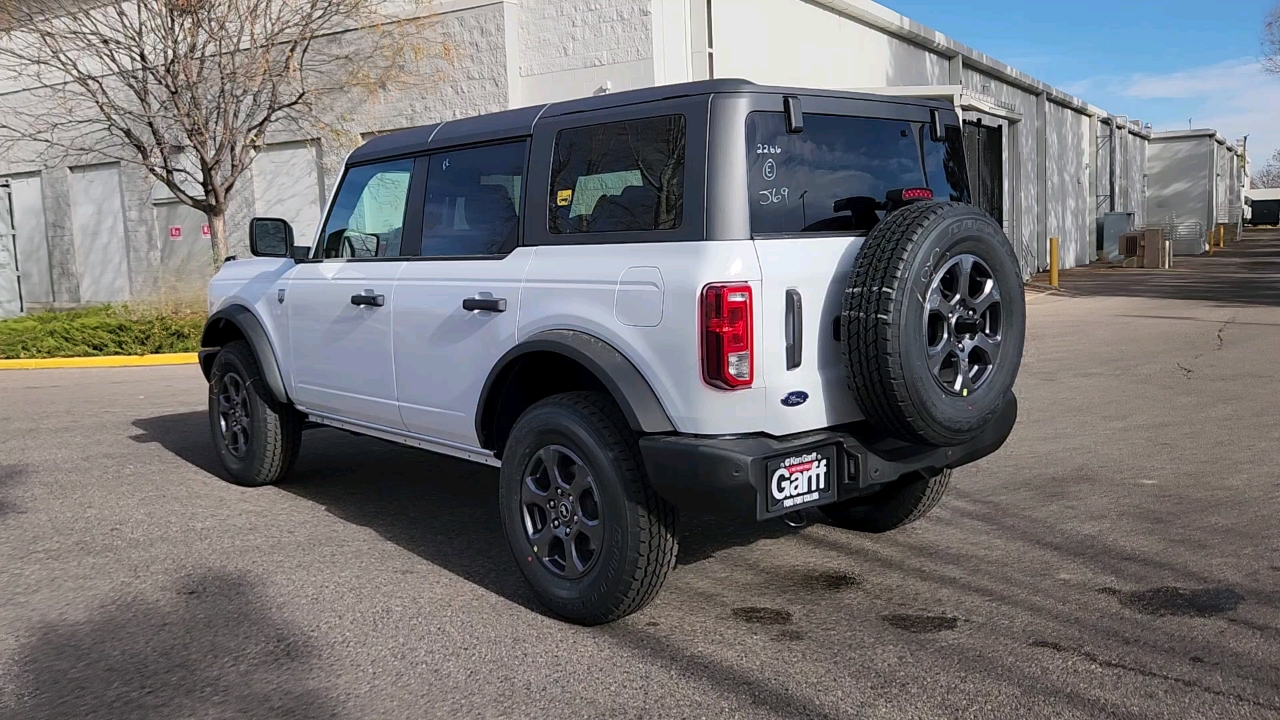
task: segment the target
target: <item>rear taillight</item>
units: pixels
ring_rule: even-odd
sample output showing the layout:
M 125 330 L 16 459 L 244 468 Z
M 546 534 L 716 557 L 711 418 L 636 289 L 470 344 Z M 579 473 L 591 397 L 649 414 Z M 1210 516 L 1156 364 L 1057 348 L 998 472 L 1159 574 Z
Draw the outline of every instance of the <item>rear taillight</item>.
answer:
M 730 390 L 751 386 L 753 378 L 752 291 L 750 286 L 745 284 L 713 284 L 704 288 L 701 305 L 702 327 L 702 363 L 704 380 L 712 386 Z
M 907 201 L 932 200 L 933 196 L 932 190 L 928 188 L 907 188 L 902 191 L 902 200 Z

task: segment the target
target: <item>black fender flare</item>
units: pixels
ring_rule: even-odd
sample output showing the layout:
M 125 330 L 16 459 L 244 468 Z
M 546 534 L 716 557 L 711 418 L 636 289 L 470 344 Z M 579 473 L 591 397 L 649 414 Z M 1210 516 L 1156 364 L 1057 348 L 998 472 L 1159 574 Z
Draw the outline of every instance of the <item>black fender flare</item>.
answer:
M 569 330 L 548 330 L 536 334 L 507 351 L 492 368 L 481 391 L 475 416 L 477 436 L 482 447 L 488 447 L 492 441 L 486 430 L 486 413 L 492 393 L 501 388 L 520 357 L 535 352 L 550 352 L 562 355 L 580 364 L 597 377 L 617 402 L 631 428 L 642 433 L 672 433 L 675 428 L 652 387 L 632 362 L 608 342 L 585 332 Z
M 222 344 L 218 338 L 224 334 L 223 327 L 228 323 L 236 327 L 249 343 L 258 361 L 264 380 L 275 399 L 283 404 L 289 402 L 278 360 L 265 329 L 255 314 L 243 305 L 232 304 L 216 312 L 207 319 L 201 340 L 200 364 L 207 380 L 210 376 L 213 360 Z

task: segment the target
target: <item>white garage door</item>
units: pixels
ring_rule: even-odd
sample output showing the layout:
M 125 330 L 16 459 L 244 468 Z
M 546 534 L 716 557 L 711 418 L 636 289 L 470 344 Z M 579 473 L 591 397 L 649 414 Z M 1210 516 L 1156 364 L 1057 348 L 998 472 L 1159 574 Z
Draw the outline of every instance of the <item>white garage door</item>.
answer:
M 320 219 L 322 199 L 317 153 L 315 146 L 305 143 L 287 143 L 267 146 L 254 160 L 253 169 L 256 215 L 283 218 L 293 226 L 297 245 L 309 245 L 313 242 Z
M 53 303 L 52 283 L 46 231 L 41 179 L 38 175 L 11 178 L 11 195 L 18 261 L 21 272 L 22 291 L 24 303 Z
M 23 310 L 18 277 L 9 192 L 8 186 L 0 186 L 0 318 L 16 316 Z
M 204 230 L 208 227 L 207 218 L 204 214 L 178 201 L 158 202 L 153 205 L 156 221 L 156 231 L 161 250 L 161 266 L 163 289 L 170 292 L 185 293 L 203 290 L 212 276 L 214 268 L 210 237 L 205 235 Z
M 71 168 L 71 189 L 73 233 L 81 302 L 106 302 L 127 300 L 129 295 L 128 261 L 124 230 L 123 208 L 118 164 Z

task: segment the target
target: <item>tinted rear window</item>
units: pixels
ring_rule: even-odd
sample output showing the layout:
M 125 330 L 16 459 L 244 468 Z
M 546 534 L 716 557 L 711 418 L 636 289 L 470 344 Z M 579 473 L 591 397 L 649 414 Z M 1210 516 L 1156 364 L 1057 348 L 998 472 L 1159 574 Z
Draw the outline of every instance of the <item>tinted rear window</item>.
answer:
M 665 230 L 678 228 L 682 222 L 684 196 L 685 120 L 682 115 L 667 116 L 563 130 L 557 134 L 551 174 L 549 228 L 553 234 Z
M 868 232 L 884 215 L 883 201 L 890 190 L 918 187 L 930 187 L 936 199 L 969 202 L 960 128 L 948 126 L 946 141 L 932 141 L 929 124 L 897 120 L 811 114 L 805 113 L 803 134 L 787 134 L 783 112 L 754 112 L 748 115 L 746 126 L 752 232 L 757 234 L 811 232 Z M 837 201 L 843 201 L 840 213 L 833 209 Z

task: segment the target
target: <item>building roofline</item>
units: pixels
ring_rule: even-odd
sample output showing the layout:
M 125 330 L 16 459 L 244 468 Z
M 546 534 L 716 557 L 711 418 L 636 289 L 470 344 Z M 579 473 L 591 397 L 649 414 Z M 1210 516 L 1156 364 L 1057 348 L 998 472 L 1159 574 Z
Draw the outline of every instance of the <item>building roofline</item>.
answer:
M 1236 153 L 1238 150 L 1236 144 L 1229 142 L 1217 129 L 1207 128 L 1194 128 L 1196 129 L 1154 132 L 1151 137 L 1151 142 L 1156 143 L 1164 141 L 1170 141 L 1200 137 L 1207 137 L 1224 146 L 1231 152 Z
M 1059 105 L 1093 116 L 1111 115 L 1105 111 L 1081 99 L 1043 82 L 996 59 L 959 42 L 944 34 L 870 0 L 812 0 L 817 4 L 917 45 L 949 57 L 962 57 L 965 64 L 1034 94 L 1044 93 L 1048 99 Z

